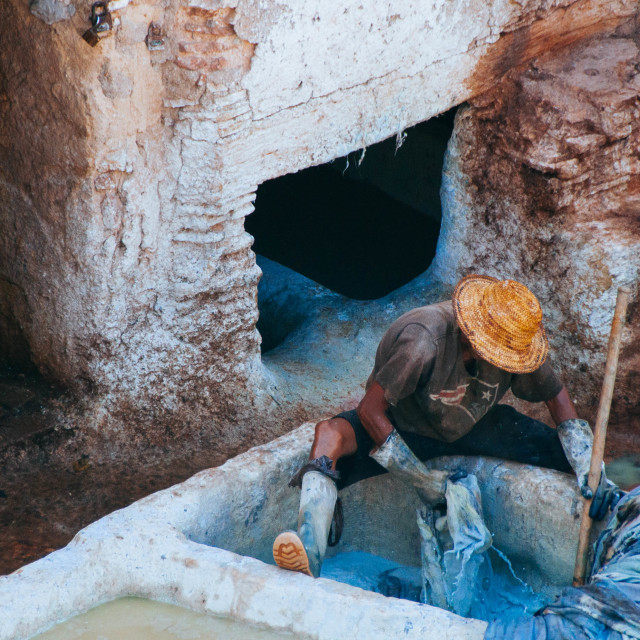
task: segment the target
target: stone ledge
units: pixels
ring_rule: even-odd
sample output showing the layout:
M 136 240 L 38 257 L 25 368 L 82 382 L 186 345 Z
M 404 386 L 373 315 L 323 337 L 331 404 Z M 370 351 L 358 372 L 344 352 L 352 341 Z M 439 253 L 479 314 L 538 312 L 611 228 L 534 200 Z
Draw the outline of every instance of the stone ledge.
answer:
M 305 576 L 282 571 L 258 560 L 203 543 L 214 540 L 238 548 L 267 539 L 270 547 L 271 532 L 294 518 L 298 493 L 286 487 L 286 479 L 306 456 L 314 426 L 309 423 L 266 445 L 255 448 L 217 468 L 206 470 L 178 485 L 152 495 L 110 515 L 82 530 L 67 547 L 0 579 L 0 640 L 19 640 L 109 600 L 131 595 L 174 603 L 198 611 L 291 632 L 302 638 L 328 640 L 346 636 L 367 639 L 373 637 L 481 640 L 486 624 L 463 618 L 440 609 L 383 596 L 324 579 L 313 580 Z M 554 534 L 572 545 L 572 532 L 576 526 L 567 497 L 574 495 L 573 480 L 566 474 L 487 459 L 467 459 L 467 466 L 479 475 L 486 505 L 495 503 L 497 487 L 514 486 L 513 496 L 500 494 L 505 506 L 510 501 L 530 510 L 530 516 L 505 532 L 513 544 L 528 547 L 535 532 L 545 531 L 546 543 L 558 546 Z M 409 493 L 402 491 L 390 502 L 388 476 L 357 484 L 349 502 L 353 517 L 359 503 L 375 513 L 381 502 L 399 504 L 401 511 L 415 524 Z M 393 541 L 386 542 L 395 545 L 403 525 L 394 518 Z M 488 523 L 495 529 L 500 523 L 491 521 L 495 510 L 488 508 Z M 459 466 L 465 461 L 455 458 L 443 464 Z M 543 491 L 549 499 L 539 501 Z

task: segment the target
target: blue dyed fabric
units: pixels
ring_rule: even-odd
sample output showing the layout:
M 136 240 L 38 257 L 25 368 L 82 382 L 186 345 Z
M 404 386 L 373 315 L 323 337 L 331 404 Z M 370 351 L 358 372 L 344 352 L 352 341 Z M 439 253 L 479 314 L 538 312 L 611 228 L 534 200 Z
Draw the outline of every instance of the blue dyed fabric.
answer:
M 523 617 L 516 620 L 498 619 L 490 623 L 485 634 L 485 640 L 622 640 L 631 638 L 640 640 L 640 486 L 620 501 L 596 544 L 592 573 L 588 584 L 580 588 L 567 587 L 557 600 L 532 617 Z
M 492 546 L 492 537 L 484 522 L 480 492 L 476 477 L 471 474 L 466 477 L 446 483 L 447 526 L 445 531 L 439 533 L 434 527 L 435 514 L 424 509 L 418 511 L 418 524 L 421 536 L 423 580 L 422 602 L 445 608 L 458 614 L 488 621 L 500 615 L 503 620 L 517 618 L 526 613 L 537 611 L 548 599 L 534 591 L 516 576 L 508 559 Z

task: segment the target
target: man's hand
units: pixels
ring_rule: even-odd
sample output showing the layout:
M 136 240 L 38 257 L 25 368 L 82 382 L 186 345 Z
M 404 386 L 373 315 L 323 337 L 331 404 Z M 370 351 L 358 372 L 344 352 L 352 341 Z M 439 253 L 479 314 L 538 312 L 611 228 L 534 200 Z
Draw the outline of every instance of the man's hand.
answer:
M 590 506 L 589 515 L 593 520 L 602 520 L 610 509 L 613 510 L 625 493 L 614 483 L 609 480 L 606 476 L 603 462 L 602 469 L 599 483 Z
M 588 478 L 590 466 L 593 441 L 593 435 L 588 423 L 584 420 L 576 419 L 571 418 L 564 421 L 559 424 L 557 428 L 558 435 L 564 452 L 568 461 L 575 473 L 578 485 L 582 494 L 586 499 L 590 499 L 593 495 L 591 490 L 588 485 Z
M 593 435 L 590 426 L 586 421 L 578 419 L 574 406 L 565 387 L 555 397 L 546 403 L 553 419 L 556 423 L 560 440 L 567 459 L 576 475 L 578 485 L 582 495 L 586 499 L 593 499 L 589 511 L 590 517 L 595 520 L 603 520 L 609 509 L 613 509 L 624 494 L 614 483 L 607 479 L 603 462 L 599 484 L 594 495 L 588 484 L 588 478 L 590 467 L 593 442 Z
M 415 488 L 422 501 L 429 505 L 439 504 L 445 501 L 445 494 L 446 482 L 451 473 L 444 471 L 427 469 L 423 463 L 419 460 L 407 445 L 397 431 L 394 428 L 388 438 L 378 447 L 370 453 L 371 457 L 394 476 L 406 482 Z
M 578 419 L 577 413 L 566 388 L 563 386 L 560 392 L 552 399 L 546 402 L 547 406 L 556 425 L 563 450 L 568 461 L 575 473 L 578 485 L 582 495 L 586 499 L 592 498 L 593 493 L 588 484 L 588 478 L 593 440 L 593 435 L 588 422 Z

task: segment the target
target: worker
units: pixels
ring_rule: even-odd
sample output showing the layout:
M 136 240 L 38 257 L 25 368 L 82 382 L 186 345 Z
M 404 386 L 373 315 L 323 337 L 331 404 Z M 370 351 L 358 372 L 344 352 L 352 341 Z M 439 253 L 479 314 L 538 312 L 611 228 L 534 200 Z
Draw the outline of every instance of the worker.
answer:
M 427 505 L 443 503 L 447 472 L 428 471 L 421 461 L 444 455 L 476 455 L 491 456 L 568 472 L 574 470 L 582 495 L 592 497 L 587 482 L 593 436 L 587 421 L 580 420 L 566 389 L 554 373 L 547 357 L 549 347 L 542 321 L 542 308 L 533 293 L 522 283 L 480 275 L 469 275 L 457 283 L 451 300 L 415 309 L 397 318 L 381 339 L 364 396 L 356 409 L 317 423 L 309 461 L 296 474 L 289 484 L 302 488 L 297 531 L 285 531 L 277 537 L 272 548 L 275 561 L 279 567 L 318 577 L 328 543 L 337 544 L 341 528 L 341 505 L 337 497 L 338 489 L 379 473 L 389 472 L 413 486 Z M 545 402 L 557 430 L 498 403 L 510 388 L 516 397 L 531 402 Z M 603 476 L 598 502 L 605 510 L 616 497 L 615 487 Z

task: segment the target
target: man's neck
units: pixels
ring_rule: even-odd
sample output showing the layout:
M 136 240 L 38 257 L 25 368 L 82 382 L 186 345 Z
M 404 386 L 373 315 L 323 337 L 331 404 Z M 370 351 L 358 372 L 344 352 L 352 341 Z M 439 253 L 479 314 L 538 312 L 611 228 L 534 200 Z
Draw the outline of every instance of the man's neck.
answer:
M 463 362 L 465 368 L 470 375 L 475 376 L 477 372 L 477 357 L 470 343 L 463 333 L 461 333 L 460 338 Z

